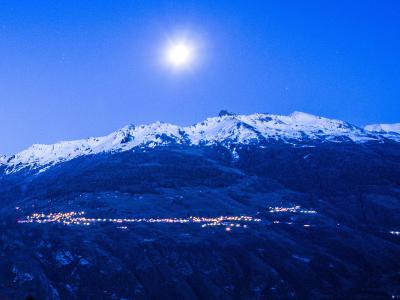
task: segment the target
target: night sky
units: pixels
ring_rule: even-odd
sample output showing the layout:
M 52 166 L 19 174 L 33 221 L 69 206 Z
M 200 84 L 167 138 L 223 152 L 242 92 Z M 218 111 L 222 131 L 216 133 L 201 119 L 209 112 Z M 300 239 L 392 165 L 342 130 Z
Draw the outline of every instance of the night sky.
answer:
M 35 143 L 47 143 L 107 134 L 127 124 L 149 123 L 158 120 L 186 126 L 217 114 L 222 109 L 244 114 L 256 112 L 287 114 L 297 110 L 332 118 L 342 119 L 361 126 L 370 123 L 389 123 L 400 122 L 400 1 L 136 1 L 21 1 L 0 1 L 0 153 L 9 154 L 19 151 Z M 170 70 L 162 60 L 168 40 L 181 38 L 189 39 L 196 50 L 192 64 L 183 70 Z

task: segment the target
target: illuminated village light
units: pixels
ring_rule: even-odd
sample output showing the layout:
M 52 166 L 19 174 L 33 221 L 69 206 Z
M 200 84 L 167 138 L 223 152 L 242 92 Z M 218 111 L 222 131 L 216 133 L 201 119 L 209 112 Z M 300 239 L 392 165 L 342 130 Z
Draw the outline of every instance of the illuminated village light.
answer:
M 41 214 L 35 213 L 22 220 L 18 220 L 18 223 L 22 224 L 27 223 L 37 223 L 41 224 L 50 223 L 58 223 L 66 225 L 80 225 L 87 226 L 99 223 L 114 223 L 118 224 L 131 223 L 154 223 L 177 224 L 188 224 L 192 223 L 201 224 L 202 228 L 213 226 L 226 226 L 230 230 L 234 227 L 240 227 L 247 228 L 247 224 L 243 226 L 239 223 L 261 222 L 261 219 L 248 216 L 231 216 L 203 217 L 193 216 L 186 218 L 88 218 L 84 216 L 85 212 L 81 211 L 82 212 L 73 212 Z M 119 226 L 120 229 L 126 229 L 126 226 Z

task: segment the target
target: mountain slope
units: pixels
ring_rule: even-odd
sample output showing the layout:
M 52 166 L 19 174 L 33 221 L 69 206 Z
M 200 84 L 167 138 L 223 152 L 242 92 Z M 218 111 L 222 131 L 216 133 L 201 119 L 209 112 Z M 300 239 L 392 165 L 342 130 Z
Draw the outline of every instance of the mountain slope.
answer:
M 0 299 L 24 299 L 30 294 L 36 299 L 341 299 L 390 299 L 399 296 L 400 244 L 400 146 L 395 134 L 371 133 L 341 121 L 330 120 L 302 113 L 283 116 L 260 114 L 238 116 L 225 113 L 192 126 L 182 127 L 161 123 L 142 126 L 128 126 L 105 137 L 48 145 L 37 145 L 14 157 L 5 159 L 0 169 Z
M 0 297 L 23 300 L 31 292 L 36 299 L 122 299 L 194 299 L 327 299 L 384 299 L 399 294 L 398 279 L 400 247 L 398 218 L 400 211 L 400 143 L 322 143 L 309 147 L 298 147 L 282 142 L 263 147 L 254 144 L 237 147 L 238 158 L 233 160 L 231 150 L 222 145 L 198 146 L 176 144 L 132 151 L 108 152 L 82 156 L 60 163 L 40 173 L 18 172 L 0 176 L 0 227 L 2 243 L 0 249 Z M 241 216 L 256 218 L 259 222 L 230 221 L 220 222 L 221 217 L 237 219 Z M 213 219 L 208 223 L 192 223 L 190 216 Z M 80 212 L 79 219 L 72 222 L 65 215 Z

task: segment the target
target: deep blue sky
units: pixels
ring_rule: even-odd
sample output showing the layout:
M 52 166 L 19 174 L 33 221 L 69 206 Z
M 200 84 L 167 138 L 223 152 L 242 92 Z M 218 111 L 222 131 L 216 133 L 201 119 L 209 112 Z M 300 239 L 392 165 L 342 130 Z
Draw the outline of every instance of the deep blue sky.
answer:
M 378 122 L 400 122 L 400 1 L 394 1 L 205 1 L 81 1 L 9 1 L 0 1 L 0 153 L 10 154 L 19 151 L 33 143 L 51 143 L 60 140 L 81 138 L 106 134 L 129 123 L 146 123 L 158 120 L 187 125 L 217 114 L 221 107 L 239 113 L 264 112 L 286 114 L 298 110 L 329 117 L 343 119 L 359 125 Z M 167 39 L 183 32 L 198 43 L 201 51 L 198 62 L 193 69 L 177 73 L 172 72 L 160 64 L 160 56 Z

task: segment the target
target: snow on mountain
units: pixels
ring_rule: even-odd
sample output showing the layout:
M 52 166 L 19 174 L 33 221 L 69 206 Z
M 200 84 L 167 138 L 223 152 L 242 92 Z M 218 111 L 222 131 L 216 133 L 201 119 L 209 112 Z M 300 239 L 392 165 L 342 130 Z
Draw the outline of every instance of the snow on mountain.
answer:
M 268 139 L 282 140 L 311 138 L 316 139 L 331 135 L 336 137 L 343 135 L 355 140 L 366 138 L 363 130 L 350 125 L 341 121 L 323 118 L 300 112 L 295 112 L 288 116 L 273 115 L 265 114 L 237 115 L 227 114 L 217 117 L 209 118 L 202 122 L 183 129 L 189 134 L 191 140 L 193 144 L 206 143 L 211 144 L 216 142 L 229 143 L 235 142 L 240 143 L 247 143 Z
M 0 166 L 3 165 L 5 165 L 7 161 L 7 157 L 4 155 L 0 155 Z
M 79 156 L 99 153 L 104 152 L 121 151 L 128 150 L 140 145 L 151 147 L 168 143 L 168 139 L 179 141 L 181 139 L 178 126 L 157 122 L 152 124 L 137 126 L 131 125 L 123 128 L 106 136 L 95 138 L 91 138 L 73 141 L 64 141 L 51 145 L 35 144 L 23 151 L 18 153 L 10 158 L 8 164 L 8 173 L 18 171 L 28 166 L 32 168 L 41 167 L 48 167 L 61 162 L 70 160 Z
M 396 133 L 400 134 L 400 123 L 397 123 L 393 124 L 373 124 L 365 126 L 364 129 L 367 131 L 377 132 L 384 133 Z
M 385 136 L 379 133 L 367 131 L 342 121 L 324 118 L 301 112 L 295 112 L 287 116 L 266 114 L 236 115 L 225 112 L 216 117 L 208 118 L 204 121 L 188 127 L 181 127 L 170 124 L 158 122 L 141 126 L 130 125 L 123 128 L 106 136 L 72 141 L 65 141 L 50 145 L 36 144 L 25 150 L 11 157 L 0 159 L 0 163 L 7 164 L 7 173 L 15 172 L 27 167 L 43 171 L 55 164 L 73 159 L 79 156 L 94 154 L 104 152 L 114 152 L 125 151 L 140 147 L 153 147 L 170 144 L 205 145 L 221 144 L 229 147 L 233 145 L 266 142 L 273 140 L 294 144 L 298 141 L 302 143 L 315 141 L 330 142 L 352 141 L 358 143 L 370 141 L 380 141 L 389 138 L 400 141 L 400 135 Z

